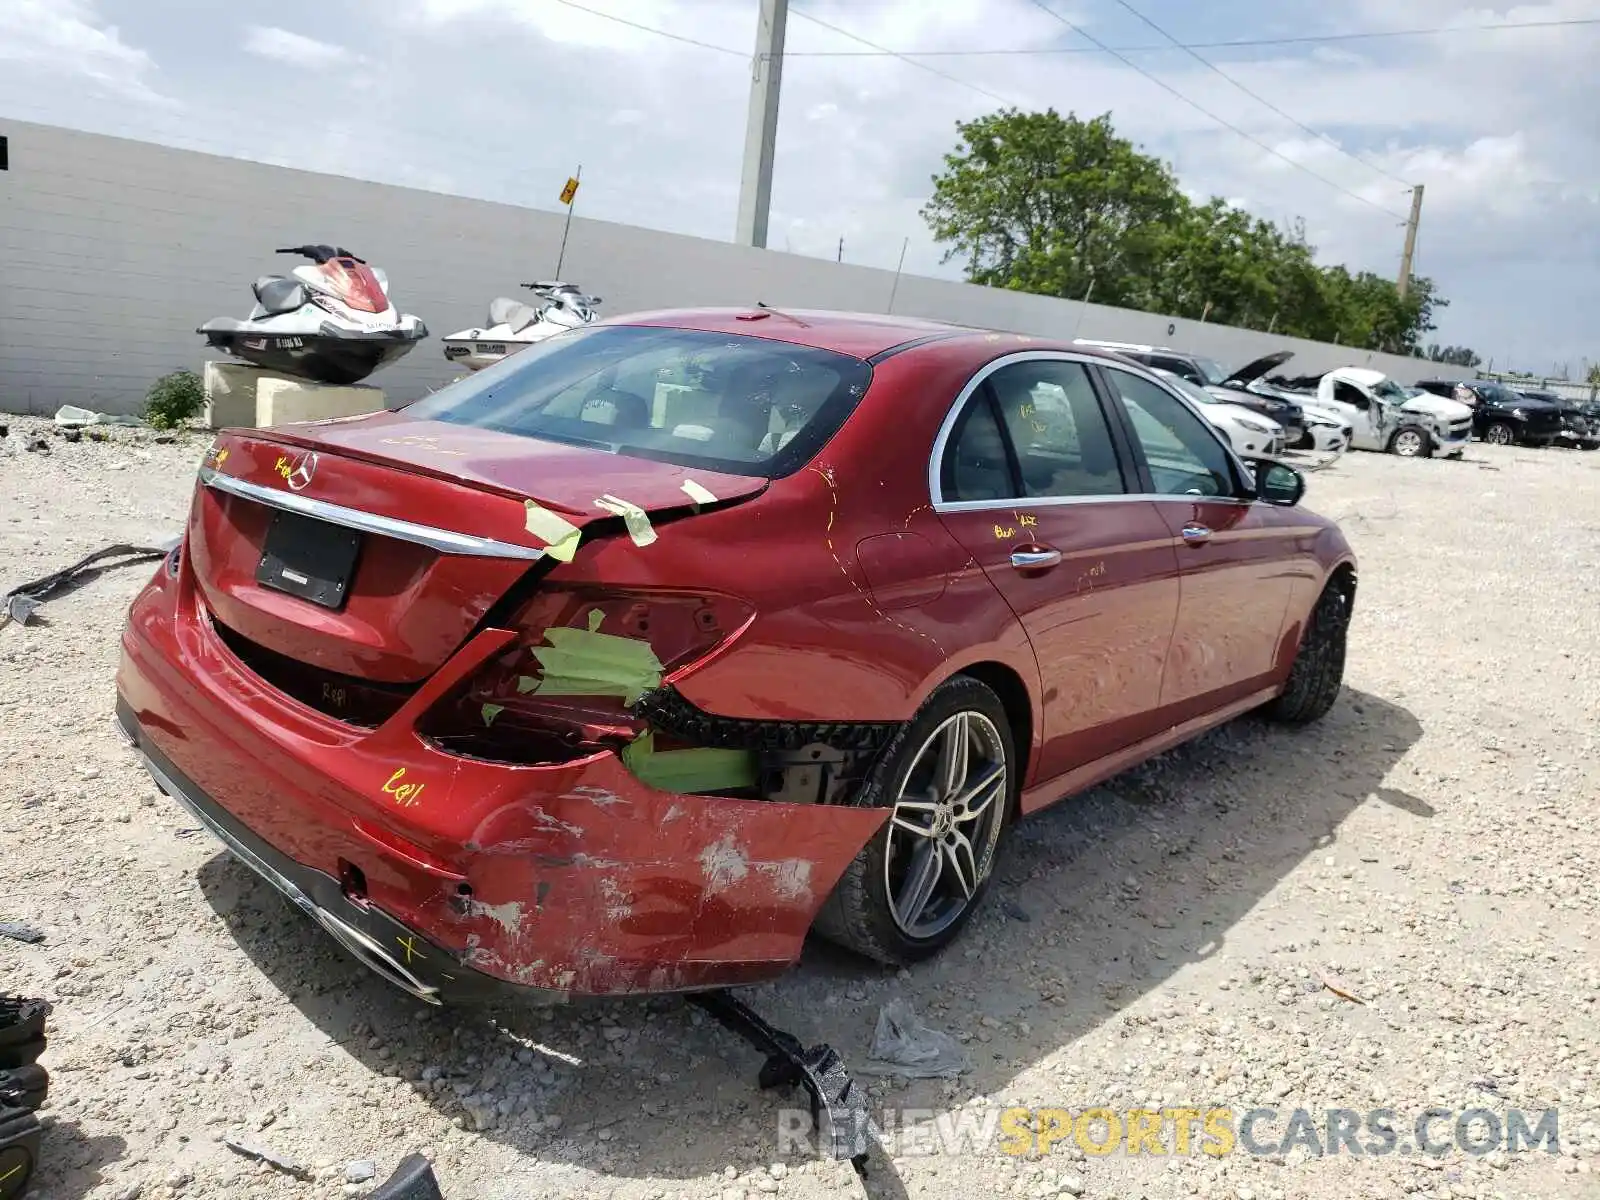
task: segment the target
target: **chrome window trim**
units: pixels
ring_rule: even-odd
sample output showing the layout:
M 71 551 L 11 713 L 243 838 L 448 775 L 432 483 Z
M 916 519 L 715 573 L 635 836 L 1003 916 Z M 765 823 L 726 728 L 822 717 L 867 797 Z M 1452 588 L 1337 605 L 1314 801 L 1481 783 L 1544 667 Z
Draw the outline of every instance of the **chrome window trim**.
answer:
M 1057 350 L 1014 351 L 983 365 L 962 388 L 948 410 L 935 439 L 927 473 L 931 506 L 935 512 L 972 512 L 1027 507 L 1145 501 L 1253 504 L 1254 500 L 1235 496 L 1215 497 L 1192 495 L 1134 493 L 1088 496 L 1015 497 L 1001 500 L 951 501 L 943 500 L 941 480 L 943 458 L 956 422 L 974 392 L 993 374 L 1007 366 L 1030 361 L 1055 361 L 1076 363 L 1086 368 L 1099 367 L 1105 370 L 1122 370 L 1155 384 L 1189 410 L 1212 435 L 1244 480 L 1252 479 L 1252 474 L 1220 432 L 1182 395 L 1141 365 L 1121 358 L 1108 362 L 1106 355 L 1089 355 Z M 1126 404 L 1118 394 L 1113 402 Z
M 935 511 L 945 513 L 991 511 L 1005 511 L 1074 505 L 1137 502 L 1162 502 L 1250 505 L 1255 501 L 1234 497 L 1212 497 L 1195 494 L 1182 494 L 1125 493 L 1121 494 L 1078 497 L 1025 497 L 1017 499 L 964 501 L 941 501 L 934 505 Z
M 230 476 L 213 468 L 203 467 L 199 471 L 199 479 L 205 486 L 265 505 L 361 531 L 415 543 L 448 554 L 534 561 L 543 558 L 543 550 L 379 515 L 294 493 L 269 488 Z

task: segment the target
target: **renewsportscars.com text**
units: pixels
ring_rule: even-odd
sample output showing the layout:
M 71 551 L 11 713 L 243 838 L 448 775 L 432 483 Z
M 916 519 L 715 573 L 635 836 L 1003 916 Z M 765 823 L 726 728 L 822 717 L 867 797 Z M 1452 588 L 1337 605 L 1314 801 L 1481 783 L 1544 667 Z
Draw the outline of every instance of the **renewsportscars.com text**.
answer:
M 1558 1110 L 1540 1111 L 1430 1108 L 1416 1112 L 1346 1109 L 1182 1107 L 1155 1109 L 1114 1109 L 1104 1106 L 1079 1109 L 1052 1107 L 956 1110 L 884 1109 L 872 1117 L 876 1137 L 895 1155 L 949 1155 L 1001 1153 L 1013 1156 L 1041 1156 L 1073 1146 L 1087 1155 L 1223 1156 L 1242 1152 L 1255 1156 L 1288 1155 L 1298 1148 L 1313 1156 L 1348 1154 L 1353 1156 L 1487 1154 L 1499 1150 L 1515 1153 L 1531 1150 L 1560 1154 Z M 778 1114 L 778 1153 L 814 1153 L 819 1149 L 809 1110 L 787 1108 Z

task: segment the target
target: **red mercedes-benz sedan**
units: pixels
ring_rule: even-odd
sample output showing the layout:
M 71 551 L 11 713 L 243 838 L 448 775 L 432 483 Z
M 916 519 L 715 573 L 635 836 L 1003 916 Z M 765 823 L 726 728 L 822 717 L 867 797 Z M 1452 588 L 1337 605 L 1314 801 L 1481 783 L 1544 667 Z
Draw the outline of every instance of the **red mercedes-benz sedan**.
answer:
M 1336 525 L 1299 507 L 1305 481 L 1284 463 L 1244 463 L 1183 397 L 1134 363 L 1085 348 L 905 319 L 762 309 L 636 314 L 557 336 L 396 412 L 221 434 L 202 463 L 184 539 L 131 607 L 118 679 L 120 721 L 162 787 L 366 964 L 434 1004 L 512 990 L 548 998 L 693 990 L 767 979 L 794 962 L 810 929 L 877 959 L 906 963 L 948 944 L 983 899 L 1003 839 L 1015 820 L 1252 708 L 1295 722 L 1320 717 L 1338 696 L 1356 585 L 1354 557 Z

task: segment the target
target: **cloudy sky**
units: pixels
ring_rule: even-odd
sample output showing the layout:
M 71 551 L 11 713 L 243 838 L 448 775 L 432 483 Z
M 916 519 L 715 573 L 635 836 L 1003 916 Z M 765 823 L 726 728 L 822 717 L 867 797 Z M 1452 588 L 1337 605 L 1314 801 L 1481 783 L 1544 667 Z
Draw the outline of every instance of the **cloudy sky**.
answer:
M 908 236 L 907 270 L 951 276 L 918 213 L 959 121 L 1008 103 L 1091 115 L 1110 110 L 1118 130 L 1169 161 L 1192 194 L 1218 194 L 1279 222 L 1302 217 L 1323 259 L 1390 274 L 1397 270 L 1410 181 L 1427 185 L 1417 264 L 1452 299 L 1436 336 L 1531 370 L 1600 359 L 1600 24 L 1430 36 L 1286 41 L 1328 35 L 1600 18 L 1600 0 L 1480 8 L 1438 0 L 1307 0 L 1127 1 L 1178 42 L 1271 41 L 1275 44 L 1198 51 L 1294 121 L 1274 112 L 1171 43 L 1119 0 L 1048 0 L 1049 7 L 1109 46 L 1177 92 L 1275 150 L 1278 158 L 1103 52 L 1030 0 L 792 0 L 769 245 L 800 254 L 834 257 L 892 269 Z M 218 5 L 215 0 L 0 0 L 0 115 L 551 209 L 571 168 L 583 164 L 581 214 L 716 238 L 733 235 L 757 0 L 277 0 L 271 5 Z M 901 51 L 1004 50 L 1024 53 L 893 58 L 872 47 Z M 606 13 L 677 35 L 678 41 L 593 14 Z

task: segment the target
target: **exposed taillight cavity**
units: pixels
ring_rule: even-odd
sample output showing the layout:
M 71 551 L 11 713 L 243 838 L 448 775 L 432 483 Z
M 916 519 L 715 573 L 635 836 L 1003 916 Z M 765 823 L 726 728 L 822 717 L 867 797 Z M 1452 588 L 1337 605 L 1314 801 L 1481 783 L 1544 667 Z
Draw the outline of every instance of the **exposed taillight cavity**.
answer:
M 376 728 L 399 708 L 414 690 L 413 686 L 385 684 L 337 674 L 279 653 L 253 642 L 226 625 L 213 614 L 208 618 L 220 641 L 252 672 L 282 692 L 328 716 L 361 727 Z
M 755 611 L 748 602 L 719 593 L 547 586 L 518 614 L 514 624 L 523 636 L 427 713 L 418 732 L 446 751 L 476 758 L 530 765 L 571 761 L 633 742 L 648 728 L 631 710 L 641 694 L 709 659 L 750 623 Z

